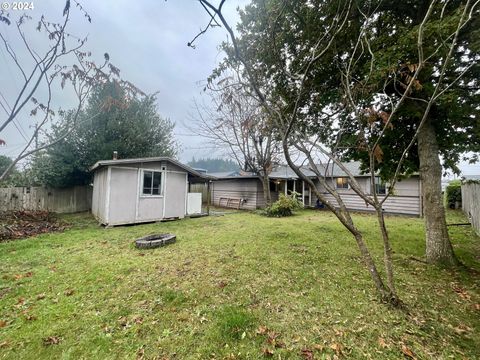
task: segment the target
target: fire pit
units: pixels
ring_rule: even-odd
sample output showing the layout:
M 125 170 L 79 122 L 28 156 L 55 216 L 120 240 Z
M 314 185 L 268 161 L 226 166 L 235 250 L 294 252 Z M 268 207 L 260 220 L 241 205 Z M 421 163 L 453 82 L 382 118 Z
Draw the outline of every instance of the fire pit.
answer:
M 135 246 L 142 249 L 155 248 L 167 245 L 176 242 L 176 235 L 167 233 L 165 234 L 156 234 L 143 237 L 135 240 Z

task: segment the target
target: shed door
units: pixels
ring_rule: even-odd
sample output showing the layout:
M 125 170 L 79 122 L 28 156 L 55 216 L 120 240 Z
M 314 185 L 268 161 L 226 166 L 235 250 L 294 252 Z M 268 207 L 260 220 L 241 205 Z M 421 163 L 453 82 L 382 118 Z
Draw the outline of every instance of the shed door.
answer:
M 111 168 L 110 192 L 109 211 L 109 224 L 124 223 L 135 223 L 138 182 L 138 169 L 122 168 Z
M 186 173 L 176 172 L 167 172 L 164 195 L 165 197 L 165 213 L 164 217 L 168 218 L 171 217 L 177 217 L 184 218 L 186 211 L 186 195 L 187 187 Z

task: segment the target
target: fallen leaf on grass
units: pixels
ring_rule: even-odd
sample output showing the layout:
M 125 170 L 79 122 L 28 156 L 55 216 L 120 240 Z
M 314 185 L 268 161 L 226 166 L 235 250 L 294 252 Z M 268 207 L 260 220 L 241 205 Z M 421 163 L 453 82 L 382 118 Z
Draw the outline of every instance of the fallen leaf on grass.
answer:
M 454 331 L 458 334 L 462 334 L 467 333 L 473 330 L 469 327 L 467 325 L 461 324 L 459 326 L 454 328 Z
M 278 339 L 279 334 L 274 332 L 275 331 L 270 331 L 268 332 L 267 343 L 275 347 L 276 348 L 284 348 L 286 344 Z
M 269 329 L 265 326 L 261 326 L 263 325 L 259 326 L 257 330 L 256 329 L 256 334 L 259 335 L 263 335 L 267 334 L 268 330 Z
M 454 286 L 453 289 L 462 299 L 466 300 L 470 300 L 471 298 L 471 297 L 465 289 L 459 286 Z
M 134 316 L 132 320 L 137 324 L 142 324 L 143 322 L 143 317 L 139 316 Z
M 262 350 L 262 354 L 265 356 L 270 357 L 274 355 L 274 350 L 267 348 L 263 348 Z
M 274 331 L 270 331 L 268 332 L 268 336 L 267 340 L 269 343 L 273 343 L 278 336 L 278 335 L 279 334 Z
M 23 305 L 25 303 L 25 299 L 22 297 L 20 297 L 17 302 L 17 304 L 16 302 L 17 307 Z
M 330 348 L 335 351 L 336 355 L 339 356 L 342 352 L 342 345 L 338 343 L 334 343 L 330 345 Z
M 388 346 L 388 344 L 386 343 L 384 338 L 380 337 L 378 339 L 378 343 L 381 348 L 387 348 Z
M 128 321 L 126 317 L 119 317 L 118 321 L 120 326 L 125 327 L 128 325 Z
M 402 345 L 402 353 L 406 356 L 411 359 L 416 359 L 415 355 L 406 345 Z
M 2 328 L 6 326 L 7 324 L 7 322 L 2 320 L 0 320 L 0 328 Z
M 301 350 L 301 356 L 305 359 L 310 360 L 314 359 L 314 356 L 312 350 L 305 348 Z
M 56 345 L 60 343 L 61 339 L 60 337 L 55 336 L 51 336 L 43 339 L 43 344 L 46 346 L 52 345 Z
M 480 303 L 475 304 L 473 305 L 474 309 L 480 311 Z
M 137 351 L 136 358 L 136 360 L 143 360 L 144 358 L 144 354 L 145 352 L 143 347 L 141 348 Z

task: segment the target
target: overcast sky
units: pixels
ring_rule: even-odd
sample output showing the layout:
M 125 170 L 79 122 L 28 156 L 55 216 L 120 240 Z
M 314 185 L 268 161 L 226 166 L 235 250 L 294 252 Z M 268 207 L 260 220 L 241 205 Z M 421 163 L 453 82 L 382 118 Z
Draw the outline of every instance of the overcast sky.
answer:
M 189 116 L 193 111 L 193 98 L 200 98 L 202 94 L 202 85 L 224 55 L 217 49 L 221 42 L 227 39 L 225 30 L 220 28 L 212 28 L 204 35 L 197 39 L 195 49 L 187 47 L 187 43 L 207 24 L 209 18 L 197 1 L 191 0 L 170 0 L 166 1 L 152 0 L 133 1 L 121 0 L 102 1 L 85 0 L 80 2 L 92 18 L 91 24 L 72 6 L 72 25 L 70 31 L 81 37 L 88 35 L 88 41 L 85 47 L 94 54 L 98 63 L 102 62 L 104 53 L 109 52 L 111 62 L 121 70 L 122 77 L 132 82 L 147 93 L 158 92 L 158 110 L 161 115 L 169 118 L 176 123 L 175 134 L 181 146 L 180 160 L 187 161 L 194 157 L 210 156 L 221 152 L 212 152 L 210 145 L 197 137 L 191 135 L 184 125 L 188 126 Z M 22 80 L 19 73 L 3 47 L 0 47 L 0 92 L 11 106 L 22 84 Z M 19 152 L 25 141 L 20 132 L 24 131 L 27 136 L 33 132 L 32 124 L 36 121 L 30 117 L 28 108 L 22 114 L 20 131 L 12 124 L 2 134 L 1 138 L 7 141 L 7 146 L 0 148 L 0 154 L 13 156 Z M 24 11 L 35 20 L 43 13 L 47 19 L 60 20 L 65 1 L 55 0 L 33 0 L 34 10 Z M 234 25 L 238 18 L 236 7 L 245 5 L 245 0 L 229 0 L 224 8 L 225 17 Z M 0 30 L 22 54 L 23 49 L 13 27 L 0 23 Z M 46 41 L 34 31 L 36 20 L 25 26 L 25 32 L 32 34 L 32 42 L 40 48 Z M 57 95 L 57 105 L 67 109 L 76 105 L 67 91 Z M 20 13 L 10 10 L 10 16 L 15 19 Z M 0 108 L 0 118 L 5 118 L 5 111 Z
M 175 134 L 181 146 L 180 160 L 186 162 L 194 156 L 198 158 L 218 155 L 222 153 L 214 150 L 200 138 L 191 135 L 187 129 L 194 98 L 202 98 L 202 85 L 224 55 L 217 49 L 221 42 L 227 39 L 225 29 L 215 27 L 196 40 L 196 50 L 186 45 L 208 21 L 208 16 L 196 0 L 170 0 L 166 1 L 154 0 L 82 0 L 82 4 L 93 20 L 90 24 L 83 16 L 81 12 L 72 9 L 72 27 L 69 31 L 81 37 L 88 35 L 88 40 L 85 49 L 92 51 L 97 62 L 101 63 L 105 52 L 109 52 L 111 62 L 121 69 L 122 77 L 132 82 L 147 93 L 158 92 L 158 110 L 161 115 L 169 118 L 176 123 Z M 0 92 L 11 106 L 22 84 L 20 75 L 6 53 L 4 48 L 0 46 Z M 0 136 L 7 141 L 7 146 L 0 147 L 0 154 L 15 156 L 26 142 L 20 132 L 26 133 L 26 137 L 33 132 L 31 126 L 35 120 L 28 116 L 30 110 L 26 108 L 19 120 L 20 131 L 12 124 Z M 34 10 L 25 11 L 36 20 L 43 14 L 48 19 L 60 21 L 65 1 L 59 0 L 33 0 Z M 227 0 L 224 11 L 226 17 L 232 25 L 238 21 L 237 7 L 246 5 L 247 0 Z M 0 23 L 0 31 L 19 49 L 20 55 L 23 50 L 13 28 Z M 72 108 L 75 104 L 67 92 L 58 93 L 55 107 Z M 44 39 L 34 31 L 36 22 L 32 21 L 25 29 L 25 32 L 32 35 L 32 42 L 39 47 L 45 44 Z M 480 174 L 480 165 L 461 164 L 464 174 Z M 15 18 L 20 14 L 10 10 L 10 15 Z M 0 107 L 0 119 L 5 119 L 5 114 Z M 0 96 L 0 101 L 5 102 Z

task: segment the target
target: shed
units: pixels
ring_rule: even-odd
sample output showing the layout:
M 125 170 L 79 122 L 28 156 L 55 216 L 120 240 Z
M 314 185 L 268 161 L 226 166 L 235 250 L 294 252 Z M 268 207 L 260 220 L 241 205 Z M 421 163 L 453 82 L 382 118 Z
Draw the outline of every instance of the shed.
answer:
M 201 213 L 202 199 L 202 193 L 189 193 L 189 184 L 200 182 L 208 183 L 211 178 L 169 157 L 151 157 L 146 158 L 111 160 L 105 160 L 99 161 L 89 169 L 94 173 L 92 204 L 92 213 L 100 223 L 108 226 L 157 221 L 167 219 L 178 218 Z

